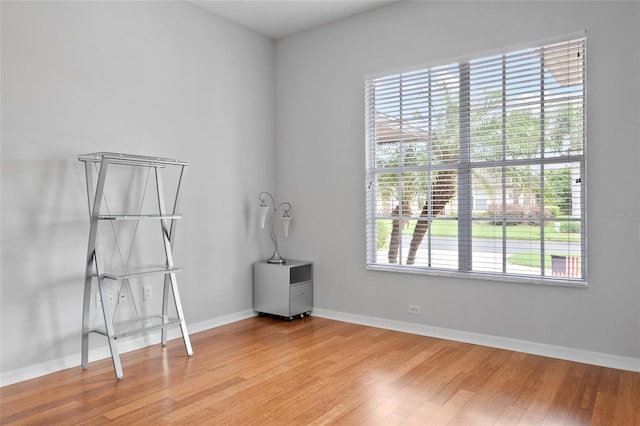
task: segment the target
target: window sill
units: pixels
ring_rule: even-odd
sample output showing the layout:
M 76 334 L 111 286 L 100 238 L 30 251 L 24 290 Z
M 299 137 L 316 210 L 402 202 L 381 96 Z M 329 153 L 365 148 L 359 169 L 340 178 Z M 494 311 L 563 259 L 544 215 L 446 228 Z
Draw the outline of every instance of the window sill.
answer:
M 560 278 L 546 278 L 512 274 L 510 275 L 500 275 L 488 273 L 474 272 L 464 272 L 404 265 L 400 266 L 372 264 L 367 264 L 366 270 L 375 271 L 402 273 L 420 275 L 439 276 L 456 278 L 473 279 L 489 281 L 496 281 L 512 283 L 542 285 L 558 287 L 587 288 L 587 281 L 582 279 Z

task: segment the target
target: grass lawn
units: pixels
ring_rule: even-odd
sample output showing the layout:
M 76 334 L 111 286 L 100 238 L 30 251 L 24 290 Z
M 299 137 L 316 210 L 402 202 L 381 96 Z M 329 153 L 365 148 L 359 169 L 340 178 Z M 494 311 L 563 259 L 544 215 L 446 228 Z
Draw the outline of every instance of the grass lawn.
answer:
M 512 240 L 540 240 L 541 234 L 540 226 L 520 225 L 514 225 L 510 226 L 506 226 L 507 239 Z M 486 223 L 473 223 L 472 238 L 502 239 L 502 225 L 497 226 Z M 432 236 L 439 236 L 458 237 L 458 222 L 454 220 L 435 220 L 432 224 Z M 555 231 L 555 223 L 549 223 L 545 225 L 544 241 L 580 242 L 580 234 L 574 234 Z M 413 234 L 413 229 L 415 226 L 415 222 L 413 222 L 403 229 L 403 234 Z
M 530 240 L 539 241 L 541 237 L 541 230 L 539 226 L 523 225 L 514 225 L 510 226 L 506 226 L 507 240 Z M 480 223 L 473 222 L 472 238 L 502 239 L 503 227 L 480 222 Z M 432 223 L 431 236 L 450 237 L 458 237 L 458 222 L 454 220 L 437 220 Z M 525 252 L 508 256 L 507 261 L 512 264 L 537 268 L 541 267 L 541 252 Z M 544 237 L 546 241 L 571 242 L 580 242 L 580 233 L 576 234 L 556 231 L 555 223 L 547 223 L 545 227 Z M 545 268 L 550 269 L 552 265 L 551 255 L 565 256 L 567 253 L 545 253 Z M 402 229 L 403 235 L 412 235 L 415 227 L 415 220 Z M 383 245 L 377 248 L 382 249 L 388 246 L 388 235 L 387 233 Z M 386 226 L 387 231 L 391 233 L 391 220 L 388 220 Z

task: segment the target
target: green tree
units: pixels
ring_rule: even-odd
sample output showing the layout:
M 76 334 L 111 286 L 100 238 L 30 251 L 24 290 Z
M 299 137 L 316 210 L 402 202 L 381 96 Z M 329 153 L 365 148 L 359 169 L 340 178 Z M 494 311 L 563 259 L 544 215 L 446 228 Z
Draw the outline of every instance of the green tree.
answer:
M 573 197 L 571 186 L 571 167 L 564 167 L 564 168 L 545 171 L 545 204 L 558 206 L 562 215 L 572 215 Z
M 423 172 L 405 173 L 404 187 L 413 188 L 400 203 L 395 206 L 391 214 L 394 218 L 388 254 L 389 263 L 400 263 L 398 247 L 401 242 L 402 221 L 399 216 L 400 209 L 398 205 L 402 205 L 402 217 L 408 217 L 412 215 L 411 208 L 405 208 L 412 203 L 422 199 L 419 218 L 414 229 L 407 257 L 407 265 L 414 264 L 417 251 L 429 227 L 430 219 L 443 213 L 446 206 L 456 193 L 456 184 L 457 170 L 452 168 L 447 170 L 439 170 L 431 173 Z M 455 164 L 459 159 L 459 108 L 458 93 L 448 87 L 446 82 L 438 83 L 440 93 L 444 93 L 444 101 L 432 110 L 436 117 L 433 121 L 423 140 L 414 144 L 404 144 L 406 149 L 413 149 L 413 160 L 416 165 L 432 165 Z M 424 118 L 422 112 L 416 110 L 415 117 Z

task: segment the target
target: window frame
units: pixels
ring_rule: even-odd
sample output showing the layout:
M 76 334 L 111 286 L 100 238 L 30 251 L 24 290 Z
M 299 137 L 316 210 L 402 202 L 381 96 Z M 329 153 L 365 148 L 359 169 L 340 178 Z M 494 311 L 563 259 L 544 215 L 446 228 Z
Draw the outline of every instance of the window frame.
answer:
M 587 44 L 586 31 L 575 33 L 491 51 L 426 65 L 365 76 L 366 176 L 366 266 L 367 270 L 466 278 L 575 287 L 587 287 L 587 183 L 586 168 L 587 158 L 587 105 L 586 56 Z M 419 170 L 429 172 L 450 168 L 457 169 L 458 218 L 458 229 L 462 231 L 458 236 L 458 269 L 445 269 L 428 266 L 419 266 L 377 262 L 376 233 L 376 177 L 379 173 L 375 167 L 376 156 L 371 154 L 370 147 L 375 126 L 373 116 L 376 112 L 367 99 L 367 84 L 374 80 L 419 70 L 430 71 L 438 67 L 457 63 L 460 71 L 460 91 L 457 102 L 460 107 L 459 140 L 460 159 L 456 165 L 435 165 L 421 166 Z M 520 159 L 507 159 L 473 162 L 470 157 L 471 148 L 470 135 L 471 120 L 469 113 L 471 82 L 469 71 L 472 61 L 499 55 L 505 60 L 506 55 L 520 50 L 541 48 L 554 43 L 574 41 L 581 38 L 583 44 L 582 71 L 582 154 L 551 156 L 542 155 L 538 158 Z M 580 218 L 568 220 L 580 223 L 580 276 L 569 278 L 544 275 L 544 259 L 540 275 L 522 275 L 506 272 L 506 265 L 501 272 L 482 272 L 472 270 L 473 247 L 472 224 L 474 219 L 472 189 L 473 170 L 478 168 L 516 166 L 540 166 L 543 171 L 547 164 L 579 164 L 580 194 Z M 544 97 L 544 61 L 541 60 L 541 83 L 540 107 L 547 106 Z M 420 218 L 416 220 L 447 220 L 436 215 L 425 219 Z M 542 174 L 539 188 L 544 196 L 545 184 Z M 541 257 L 545 258 L 545 243 L 541 243 Z M 507 77 L 503 67 L 502 80 L 504 86 Z M 544 151 L 544 133 L 540 137 L 542 150 Z M 507 241 L 506 231 L 502 236 L 503 244 Z M 541 224 L 548 221 L 541 215 Z M 504 175 L 500 184 L 505 187 Z M 508 111 L 503 103 L 503 114 Z M 542 235 L 544 235 L 544 225 L 541 225 Z M 501 96 L 507 96 L 504 88 Z M 431 204 L 432 196 L 426 201 Z M 506 263 L 506 253 L 502 256 Z M 542 202 L 541 210 L 545 209 Z

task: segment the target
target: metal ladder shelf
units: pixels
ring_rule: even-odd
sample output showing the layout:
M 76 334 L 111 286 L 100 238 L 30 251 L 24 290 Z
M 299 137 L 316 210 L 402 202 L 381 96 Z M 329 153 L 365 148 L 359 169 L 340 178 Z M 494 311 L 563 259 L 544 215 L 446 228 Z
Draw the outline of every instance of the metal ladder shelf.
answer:
M 166 347 L 167 339 L 167 327 L 180 327 L 187 355 L 193 355 L 177 285 L 176 273 L 182 269 L 175 266 L 173 258 L 173 241 L 175 237 L 176 221 L 182 217 L 176 213 L 179 205 L 181 185 L 189 162 L 164 158 L 106 152 L 78 155 L 79 161 L 84 162 L 90 220 L 90 226 L 86 265 L 83 305 L 82 348 L 82 369 L 88 368 L 89 336 L 92 332 L 106 336 L 108 340 L 116 378 L 121 380 L 123 373 L 117 343 L 118 339 L 142 333 L 161 330 L 161 344 Z M 145 266 L 131 271 L 123 261 L 123 272 L 108 272 L 104 270 L 104 261 L 99 245 L 99 223 L 111 221 L 138 221 L 141 220 L 156 220 L 160 222 L 165 264 Z M 106 202 L 104 194 L 107 172 L 112 165 L 152 168 L 155 176 L 158 214 L 102 214 L 101 209 Z M 115 322 L 112 310 L 108 302 L 107 282 L 116 280 L 126 281 L 154 275 L 164 275 L 164 288 L 161 314 L 145 316 L 122 322 Z M 166 212 L 161 169 L 174 166 L 179 168 L 179 172 L 172 212 Z M 92 286 L 95 278 L 102 303 L 101 308 L 105 327 L 91 327 L 91 318 Z M 170 298 L 173 298 L 176 317 L 169 317 Z M 97 182 L 93 179 L 97 173 Z

